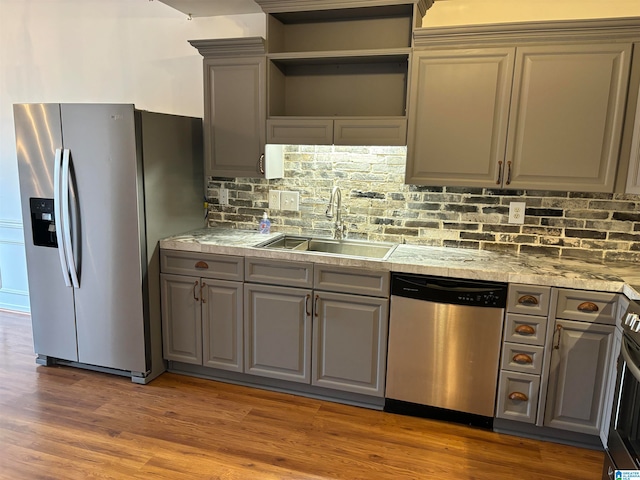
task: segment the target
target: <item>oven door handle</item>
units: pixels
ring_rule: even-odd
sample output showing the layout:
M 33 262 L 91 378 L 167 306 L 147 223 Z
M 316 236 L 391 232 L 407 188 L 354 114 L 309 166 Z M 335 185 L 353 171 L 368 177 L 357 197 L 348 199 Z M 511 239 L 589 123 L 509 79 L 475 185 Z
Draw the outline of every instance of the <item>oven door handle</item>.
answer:
M 636 381 L 640 382 L 640 369 L 632 357 L 628 349 L 626 339 L 623 337 L 622 341 L 621 352 L 624 359 L 627 367 L 634 377 L 635 377 Z

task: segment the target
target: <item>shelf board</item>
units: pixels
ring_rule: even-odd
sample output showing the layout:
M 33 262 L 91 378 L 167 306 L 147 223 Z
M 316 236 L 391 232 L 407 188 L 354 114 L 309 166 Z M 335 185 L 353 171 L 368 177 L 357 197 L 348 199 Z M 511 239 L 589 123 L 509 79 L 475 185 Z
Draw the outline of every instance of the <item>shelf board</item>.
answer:
M 399 49 L 369 50 L 352 50 L 320 52 L 308 52 L 278 53 L 268 54 L 267 58 L 275 63 L 282 65 L 311 65 L 334 64 L 388 63 L 403 62 L 408 61 L 411 50 L 410 48 L 401 48 Z

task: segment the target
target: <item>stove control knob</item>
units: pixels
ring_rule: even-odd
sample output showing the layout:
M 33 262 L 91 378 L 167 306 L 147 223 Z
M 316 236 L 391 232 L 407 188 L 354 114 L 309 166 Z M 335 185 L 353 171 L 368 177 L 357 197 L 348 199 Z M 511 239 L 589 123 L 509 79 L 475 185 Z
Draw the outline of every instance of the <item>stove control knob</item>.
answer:
M 625 318 L 625 325 L 630 326 L 632 326 L 632 324 L 634 321 L 638 321 L 638 315 L 633 313 L 628 313 Z

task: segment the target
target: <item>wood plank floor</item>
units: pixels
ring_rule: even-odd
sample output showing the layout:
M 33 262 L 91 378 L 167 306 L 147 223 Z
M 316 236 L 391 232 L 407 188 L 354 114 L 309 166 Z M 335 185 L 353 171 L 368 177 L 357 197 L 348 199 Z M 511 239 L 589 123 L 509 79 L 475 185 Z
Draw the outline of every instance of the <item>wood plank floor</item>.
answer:
M 261 479 L 351 479 L 383 480 L 414 479 L 528 479 L 532 480 L 563 479 L 599 480 L 603 456 L 601 452 L 520 438 L 447 423 L 397 415 L 166 373 L 146 386 L 133 384 L 126 378 L 67 367 L 46 367 L 35 365 L 29 316 L 0 311 L 0 479 L 9 479 L 219 479 L 230 480 Z

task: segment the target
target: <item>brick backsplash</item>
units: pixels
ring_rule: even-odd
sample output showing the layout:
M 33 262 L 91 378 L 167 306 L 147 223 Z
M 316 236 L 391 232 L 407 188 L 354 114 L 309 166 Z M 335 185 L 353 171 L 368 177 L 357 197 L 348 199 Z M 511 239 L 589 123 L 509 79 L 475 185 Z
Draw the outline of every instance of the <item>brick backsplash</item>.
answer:
M 480 188 L 416 186 L 404 184 L 406 147 L 393 147 L 285 146 L 285 178 L 273 180 L 210 177 L 209 182 L 209 225 L 243 229 L 257 229 L 259 220 L 266 210 L 272 223 L 272 231 L 306 235 L 331 236 L 333 223 L 324 215 L 333 185 L 341 188 L 343 212 L 348 238 L 401 243 L 479 249 L 515 253 L 522 252 L 579 258 L 596 261 L 601 259 L 640 262 L 640 195 Z M 268 193 L 270 189 L 300 192 L 300 211 L 268 210 Z M 511 201 L 526 201 L 525 225 L 508 224 L 508 208 Z M 229 206 L 220 206 L 218 200 L 218 189 L 222 187 L 229 189 Z

